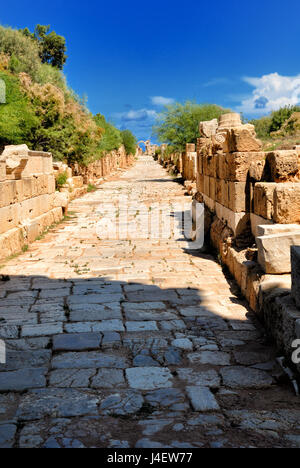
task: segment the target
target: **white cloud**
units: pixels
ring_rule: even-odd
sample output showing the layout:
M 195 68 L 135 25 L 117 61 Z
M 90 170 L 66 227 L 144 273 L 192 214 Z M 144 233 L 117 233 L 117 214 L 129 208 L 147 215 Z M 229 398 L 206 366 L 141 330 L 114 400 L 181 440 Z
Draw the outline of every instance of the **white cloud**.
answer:
M 250 97 L 245 98 L 237 109 L 237 111 L 252 114 L 265 114 L 271 111 L 279 109 L 281 107 L 289 105 L 297 105 L 300 101 L 300 74 L 296 76 L 283 76 L 276 73 L 269 74 L 259 78 L 255 77 L 245 77 L 244 81 L 255 88 Z
M 163 106 L 168 105 L 174 103 L 175 100 L 173 98 L 169 98 L 161 96 L 154 96 L 150 98 L 152 99 L 151 100 L 152 104 L 159 106 Z
M 116 117 L 120 118 L 123 122 L 136 121 L 142 121 L 153 120 L 156 118 L 157 114 L 155 110 L 147 109 L 140 109 L 138 110 L 130 110 L 127 112 L 120 113 L 116 114 Z
M 232 80 L 229 79 L 224 77 L 216 77 L 218 78 L 213 78 L 208 81 L 202 85 L 205 87 L 211 87 L 221 85 L 232 84 Z

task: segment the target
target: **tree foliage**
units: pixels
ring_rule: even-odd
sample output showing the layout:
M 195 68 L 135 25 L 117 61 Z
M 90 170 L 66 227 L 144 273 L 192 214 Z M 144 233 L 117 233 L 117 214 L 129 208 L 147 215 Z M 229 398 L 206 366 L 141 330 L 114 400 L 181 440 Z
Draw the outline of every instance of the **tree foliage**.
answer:
M 153 133 L 157 138 L 160 143 L 166 143 L 172 146 L 175 151 L 184 151 L 186 143 L 196 143 L 196 141 L 199 136 L 199 122 L 212 119 L 217 118 L 222 114 L 228 111 L 216 105 L 206 104 L 199 104 L 188 101 L 183 104 L 177 103 L 166 106 L 162 112 L 159 115 L 153 129 Z
M 24 36 L 28 37 L 33 41 L 37 43 L 39 48 L 39 53 L 42 63 L 47 63 L 56 68 L 62 70 L 67 58 L 66 53 L 66 40 L 64 37 L 57 34 L 53 31 L 50 32 L 50 25 L 42 25 L 38 24 L 35 28 L 34 33 L 31 33 L 28 28 L 21 30 Z
M 123 143 L 124 146 L 127 154 L 135 154 L 136 150 L 137 142 L 136 138 L 130 130 L 126 129 L 122 131 L 121 130 L 121 135 Z

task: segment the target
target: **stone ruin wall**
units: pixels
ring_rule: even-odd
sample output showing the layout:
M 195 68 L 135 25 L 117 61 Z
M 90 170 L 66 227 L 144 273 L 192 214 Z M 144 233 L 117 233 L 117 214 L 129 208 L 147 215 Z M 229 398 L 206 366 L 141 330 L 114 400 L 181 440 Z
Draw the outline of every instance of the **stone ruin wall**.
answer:
M 69 202 L 73 199 L 86 193 L 88 183 L 98 183 L 107 176 L 132 164 L 135 158 L 131 155 L 127 156 L 124 147 L 106 155 L 100 160 L 86 167 L 76 165 L 72 168 L 61 162 L 54 162 L 51 153 L 30 151 L 26 145 L 7 146 L 0 156 L 0 261 L 16 253 L 21 252 L 23 247 L 33 242 L 50 226 L 62 220 L 63 214 L 67 212 Z M 57 190 L 55 180 L 59 173 L 66 173 L 68 177 L 66 184 Z
M 47 227 L 61 219 L 63 215 L 62 207 L 58 203 L 55 194 L 55 181 L 52 157 L 50 153 L 30 151 L 26 145 L 7 146 L 0 157 L 0 258 L 3 259 L 17 252 L 21 251 L 24 246 L 34 241 Z
M 76 164 L 72 167 L 74 175 L 83 177 L 83 184 L 93 183 L 98 180 L 106 177 L 119 169 L 124 169 L 129 166 L 133 164 L 135 157 L 134 155 L 127 155 L 123 144 L 117 151 L 113 151 L 106 155 L 102 158 L 92 163 L 87 166 L 81 166 Z
M 205 225 L 206 237 L 218 252 L 222 263 L 227 266 L 239 285 L 251 308 L 261 317 L 280 349 L 288 355 L 292 355 L 291 342 L 300 337 L 300 246 L 300 209 L 300 149 L 266 152 L 262 151 L 262 145 L 256 136 L 254 126 L 248 124 L 242 125 L 239 114 L 225 114 L 217 120 L 199 123 L 200 137 L 195 145 L 187 144 L 185 153 L 164 157 L 166 146 L 161 147 L 160 162 L 173 172 L 181 173 L 188 193 L 193 195 L 195 202 L 205 203 Z

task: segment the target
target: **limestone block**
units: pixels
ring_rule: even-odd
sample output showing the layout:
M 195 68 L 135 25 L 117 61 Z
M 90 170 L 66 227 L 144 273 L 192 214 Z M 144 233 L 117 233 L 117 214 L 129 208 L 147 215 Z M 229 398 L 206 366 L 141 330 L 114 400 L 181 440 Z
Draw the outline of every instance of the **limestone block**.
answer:
M 2 234 L 0 232 L 0 259 L 2 260 L 8 257 L 17 252 L 20 252 L 24 243 L 24 237 L 21 228 L 14 228 Z
M 204 175 L 208 176 L 212 176 L 213 173 L 214 175 L 214 167 L 216 166 L 213 166 L 215 162 L 215 161 L 211 156 L 203 155 L 202 161 L 203 173 Z
M 275 182 L 280 182 L 288 179 L 294 176 L 298 173 L 298 155 L 296 151 L 292 150 L 283 150 L 281 151 L 277 151 L 271 152 L 267 154 L 267 161 L 270 168 L 271 180 Z
M 258 234 L 258 226 L 262 225 L 266 226 L 267 225 L 272 225 L 273 223 L 273 221 L 272 220 L 268 220 L 257 215 L 253 213 L 250 214 L 251 226 L 251 230 L 254 237 L 256 237 L 261 234 Z
M 204 192 L 204 174 L 203 176 L 200 172 L 199 174 L 198 172 L 196 181 L 197 189 L 198 191 L 202 193 Z
M 199 123 L 199 133 L 205 137 L 209 138 L 214 135 L 215 135 L 218 127 L 218 121 L 217 119 L 213 119 L 209 121 L 204 121 Z
M 242 125 L 241 118 L 240 114 L 236 113 L 227 113 L 221 115 L 218 120 L 218 129 L 226 128 L 230 128 L 235 127 Z
M 227 166 L 226 171 L 226 178 L 231 181 L 246 182 L 249 174 L 249 169 L 252 162 L 261 161 L 265 156 L 265 152 L 236 152 L 232 153 L 226 153 L 226 162 Z
M 68 193 L 64 192 L 55 192 L 53 199 L 53 207 L 61 207 L 65 208 L 68 206 L 69 202 L 69 198 Z
M 238 213 L 233 211 L 226 207 L 218 203 L 215 204 L 216 213 L 219 219 L 230 228 L 233 232 L 234 236 L 238 236 L 244 232 L 248 226 L 250 222 L 250 214 L 243 212 Z
M 228 208 L 229 206 L 229 182 L 226 180 L 222 180 L 221 183 L 221 201 L 220 203 L 224 206 Z
M 257 236 L 262 236 L 278 234 L 288 233 L 299 232 L 300 234 L 300 225 L 296 224 L 262 224 L 257 227 Z
M 217 156 L 216 172 L 219 179 L 227 180 L 228 178 L 228 167 L 226 159 L 226 154 L 222 153 Z
M 1 161 L 5 161 L 6 167 L 6 174 L 15 179 L 20 179 L 23 172 L 24 171 L 29 159 L 28 154 L 28 149 L 27 145 L 10 145 L 6 146 L 0 158 Z
M 244 182 L 229 182 L 228 185 L 229 191 L 228 204 L 228 208 L 235 212 L 242 212 L 246 211 L 246 183 Z
M 283 274 L 291 272 L 291 267 L 290 250 L 291 246 L 298 245 L 300 244 L 300 232 L 295 231 L 291 233 L 290 232 L 278 234 L 274 234 L 265 236 L 259 236 L 256 238 L 258 249 L 258 260 L 266 274 Z
M 206 175 L 204 175 L 204 191 L 203 191 L 205 195 L 209 197 L 210 189 L 210 178 Z
M 292 275 L 292 296 L 298 308 L 300 308 L 300 247 L 298 246 L 292 246 L 291 249 L 291 253 Z
M 41 174 L 53 174 L 54 171 L 53 166 L 53 161 L 52 154 L 50 153 L 33 151 L 29 151 L 28 154 L 29 158 L 25 173 L 23 174 L 26 176 Z
M 208 209 L 212 212 L 215 212 L 216 206 L 216 202 L 214 200 L 210 199 L 210 197 L 204 194 L 203 193 L 203 197 L 204 203 Z
M 5 161 L 0 161 L 0 182 L 5 181 L 6 179 L 6 165 Z
M 274 210 L 274 194 L 277 184 L 275 183 L 256 183 L 254 189 L 254 213 L 257 215 L 270 220 L 273 218 Z
M 83 178 L 80 176 L 73 176 L 73 183 L 75 188 L 81 188 L 83 185 Z
M 287 224 L 300 223 L 300 183 L 286 183 L 282 184 L 277 184 L 274 193 L 274 220 L 276 223 Z
M 209 197 L 213 200 L 217 199 L 216 198 L 216 179 L 214 177 L 210 177 L 209 180 Z
M 187 154 L 189 152 L 195 152 L 196 150 L 196 146 L 195 144 L 187 143 L 186 146 L 186 150 Z
M 243 126 L 231 129 L 229 136 L 228 141 L 229 152 L 256 152 L 262 150 L 262 145 L 261 141 L 256 138 L 255 131 L 250 128 L 252 126 L 244 125 Z
M 259 161 L 254 161 L 250 163 L 249 170 L 249 175 L 250 179 L 251 179 L 258 182 L 263 181 L 265 177 L 266 161 L 267 160 L 263 159 Z

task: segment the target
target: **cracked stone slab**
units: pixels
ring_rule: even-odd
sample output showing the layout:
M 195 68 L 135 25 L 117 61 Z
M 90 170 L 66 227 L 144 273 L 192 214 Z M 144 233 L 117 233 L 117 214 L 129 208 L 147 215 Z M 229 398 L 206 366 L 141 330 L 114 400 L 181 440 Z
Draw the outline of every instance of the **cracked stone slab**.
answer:
M 183 408 L 188 409 L 186 404 L 184 395 L 180 389 L 172 388 L 165 389 L 160 389 L 150 392 L 145 395 L 145 399 L 151 406 L 155 407 L 168 408 L 173 411 L 182 410 Z
M 134 311 L 125 312 L 126 318 L 129 321 L 153 321 L 172 320 L 176 320 L 178 316 L 174 313 L 169 311 L 154 311 L 136 310 L 132 310 Z
M 53 369 L 84 368 L 118 368 L 123 369 L 128 367 L 128 362 L 126 358 L 121 356 L 110 354 L 105 353 L 100 351 L 91 351 L 89 352 L 74 352 L 62 353 L 54 357 L 52 361 L 52 365 Z
M 202 371 L 189 368 L 178 368 L 177 372 L 179 379 L 187 382 L 188 384 L 198 386 L 214 388 L 219 388 L 220 384 L 220 377 L 217 372 L 213 369 L 205 370 Z
M 51 387 L 64 388 L 88 388 L 91 377 L 95 375 L 95 369 L 65 369 L 63 370 L 55 370 L 50 373 L 49 380 L 49 384 Z
M 167 388 L 172 387 L 173 383 L 173 378 L 171 373 L 168 368 L 149 367 L 141 367 L 137 368 L 130 368 L 126 369 L 126 376 L 130 387 L 132 388 L 144 390 L 151 390 L 159 388 Z
M 79 322 L 84 321 L 88 322 L 115 319 L 122 319 L 121 308 L 119 302 L 115 302 L 110 304 L 87 304 L 83 305 L 73 304 L 70 307 L 70 320 L 74 322 Z
M 43 389 L 30 391 L 22 397 L 17 413 L 17 417 L 22 421 L 27 421 L 45 418 L 46 416 L 55 417 L 73 417 L 87 415 L 92 415 L 97 413 L 97 406 L 99 401 L 99 397 L 90 392 L 66 388 L 68 389 Z
M 141 410 L 144 400 L 141 394 L 133 390 L 129 390 L 124 392 L 115 393 L 109 396 L 103 400 L 100 407 L 100 411 L 104 414 L 114 415 L 118 415 L 122 416 L 125 415 L 134 414 Z
M 207 387 L 195 386 L 187 386 L 186 390 L 191 402 L 192 406 L 195 411 L 204 411 L 202 412 L 211 411 L 216 411 L 220 410 L 219 404 L 217 402 L 213 394 Z
M 97 389 L 106 388 L 111 389 L 126 386 L 124 375 L 122 370 L 118 369 L 112 369 L 104 368 L 98 370 L 96 375 L 92 378 L 91 387 Z
M 79 333 L 77 334 L 64 334 L 58 335 L 53 337 L 53 351 L 71 351 L 95 349 L 99 348 L 102 337 L 100 333 Z
M 247 367 L 238 366 L 232 367 L 225 368 L 221 370 L 221 374 L 223 381 L 224 385 L 230 388 L 255 388 L 259 389 L 263 388 L 267 388 L 271 386 L 273 382 L 272 378 L 267 372 L 260 370 Z

